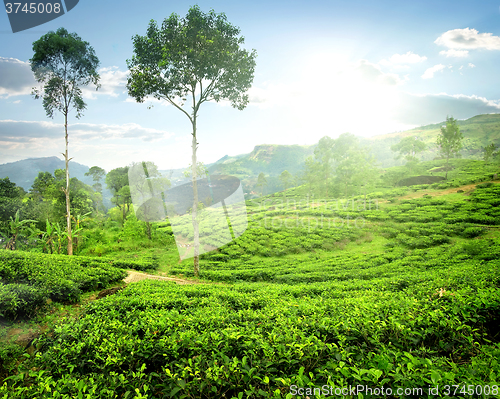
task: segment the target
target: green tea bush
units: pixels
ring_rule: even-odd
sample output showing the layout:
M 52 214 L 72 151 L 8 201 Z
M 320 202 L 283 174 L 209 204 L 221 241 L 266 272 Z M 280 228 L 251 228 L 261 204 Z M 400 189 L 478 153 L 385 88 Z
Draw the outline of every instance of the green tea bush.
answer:
M 60 255 L 39 254 L 17 251 L 0 250 L 0 282 L 4 284 L 1 288 L 2 307 L 0 313 L 5 313 L 6 317 L 12 318 L 19 314 L 32 315 L 39 306 L 49 298 L 57 302 L 77 302 L 82 292 L 103 288 L 113 282 L 121 281 L 128 273 L 103 262 L 94 261 L 76 256 L 71 257 Z M 80 264 L 81 259 L 85 265 Z
M 462 236 L 468 238 L 474 238 L 481 235 L 485 230 L 483 227 L 479 227 L 471 226 L 473 227 L 468 227 L 464 229 L 461 233 Z
M 1 341 L 0 344 L 0 379 L 12 373 L 13 370 L 15 370 L 17 361 L 21 357 L 25 350 L 19 345 L 15 344 L 11 342 L 5 342 Z
M 19 317 L 31 317 L 39 310 L 45 306 L 48 298 L 48 290 L 41 287 L 31 286 L 24 284 L 0 284 L 0 316 L 10 319 L 15 319 Z

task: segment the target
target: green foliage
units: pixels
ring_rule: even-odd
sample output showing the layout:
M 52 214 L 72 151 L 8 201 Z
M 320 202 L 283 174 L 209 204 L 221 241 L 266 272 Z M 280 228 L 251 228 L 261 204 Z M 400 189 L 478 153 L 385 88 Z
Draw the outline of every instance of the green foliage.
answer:
M 9 342 L 0 342 L 0 378 L 11 373 L 16 367 L 17 360 L 23 353 L 23 348 L 16 344 Z
M 20 283 L 13 283 L 11 284 L 0 284 L 0 316 L 10 319 L 15 319 L 19 317 L 31 317 L 35 315 L 37 311 L 45 307 L 48 296 L 47 288 L 43 287 L 29 286 L 31 285 Z
M 176 13 L 165 19 L 160 29 L 155 21 L 151 21 L 146 36 L 133 36 L 134 56 L 127 63 L 130 73 L 127 86 L 130 95 L 139 102 L 143 102 L 145 97 L 149 95 L 167 100 L 177 108 L 182 109 L 175 101 L 177 97 L 183 104 L 188 94 L 195 95 L 194 90 L 199 87 L 201 91 L 194 114 L 198 111 L 199 105 L 206 101 L 228 99 L 234 108 L 243 109 L 248 102 L 248 95 L 244 93 L 249 89 L 253 80 L 256 53 L 254 49 L 251 53 L 239 47 L 245 42 L 239 35 L 239 29 L 229 23 L 223 13 L 217 14 L 212 10 L 207 14 L 203 13 L 197 5 L 190 8 L 185 18 L 180 18 Z M 209 82 L 201 86 L 202 81 Z
M 94 166 L 89 169 L 89 171 L 85 173 L 85 176 L 92 176 L 94 183 L 93 187 L 96 192 L 102 193 L 102 185 L 99 181 L 104 178 L 106 174 L 105 170 L 97 166 Z
M 129 213 L 132 202 L 132 198 L 129 185 L 129 179 L 128 175 L 129 167 L 122 167 L 111 170 L 106 176 L 105 181 L 108 188 L 113 194 L 111 201 L 113 203 L 122 211 L 121 220 L 122 226 L 125 221 L 128 213 Z
M 403 138 L 395 145 L 391 146 L 391 150 L 399 153 L 398 159 L 404 156 L 405 159 L 409 162 L 416 159 L 416 155 L 426 149 L 427 145 L 416 136 L 408 136 Z
M 21 207 L 22 203 L 22 193 L 16 185 L 15 183 L 11 182 L 9 178 L 7 177 L 0 180 L 0 222 L 8 222 L 11 218 L 15 216 L 17 210 Z
M 31 68 L 38 83 L 42 83 L 42 89 L 35 89 L 33 95 L 37 98 L 43 98 L 43 105 L 47 115 L 52 118 L 55 110 L 67 116 L 70 107 L 76 109 L 78 119 L 86 106 L 82 96 L 81 86 L 93 84 L 97 87 L 100 78 L 97 72 L 99 61 L 92 47 L 75 33 L 69 33 L 65 28 L 60 28 L 55 32 L 49 32 L 33 43 L 34 54 L 30 61 Z
M 460 131 L 460 129 L 457 123 L 457 120 L 452 117 L 447 117 L 446 122 L 446 127 L 441 127 L 441 131 L 437 138 L 436 143 L 439 146 L 440 154 L 446 158 L 447 164 L 450 157 L 456 156 L 462 147 L 463 134 Z
M 107 286 L 109 283 L 119 281 L 125 277 L 127 273 L 112 266 L 112 262 L 104 260 L 96 261 L 83 258 L 40 254 L 34 254 L 18 251 L 14 252 L 8 251 L 0 251 L 0 281 L 6 285 L 1 286 L 1 303 L 0 312 L 6 317 L 15 317 L 19 315 L 32 315 L 48 298 L 58 302 L 74 302 L 78 301 L 82 292 L 90 291 Z

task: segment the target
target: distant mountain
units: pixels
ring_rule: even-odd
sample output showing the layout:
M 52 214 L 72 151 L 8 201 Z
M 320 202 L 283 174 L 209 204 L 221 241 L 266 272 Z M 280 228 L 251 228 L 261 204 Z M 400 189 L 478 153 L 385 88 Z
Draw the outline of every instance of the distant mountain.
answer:
M 10 180 L 27 191 L 30 189 L 39 172 L 49 172 L 53 174 L 56 169 L 65 169 L 65 161 L 62 160 L 55 156 L 50 157 L 36 158 L 30 158 L 23 160 L 0 165 L 0 178 L 9 177 Z M 92 186 L 93 182 L 92 177 L 83 175 L 89 170 L 89 167 L 72 161 L 69 164 L 70 177 L 76 177 L 81 181 Z
M 296 145 L 283 145 L 263 144 L 256 145 L 252 152 L 234 156 L 226 155 L 214 163 L 206 165 L 211 174 L 226 174 L 238 177 L 242 181 L 244 191 L 249 198 L 255 188 L 257 177 L 261 172 L 265 173 L 268 184 L 264 192 L 270 193 L 282 190 L 282 185 L 278 176 L 286 169 L 294 176 L 303 170 L 305 159 L 314 154 L 315 145 L 304 146 Z M 391 146 L 397 143 L 404 137 L 412 135 L 418 136 L 428 145 L 428 149 L 419 155 L 422 161 L 431 160 L 439 155 L 435 142 L 441 128 L 446 122 L 423 126 L 406 131 L 374 136 L 370 138 L 360 138 L 360 142 L 377 160 L 380 167 L 385 168 L 403 164 L 404 160 L 394 160 L 396 154 L 390 150 Z M 492 142 L 500 146 L 500 114 L 487 114 L 477 116 L 458 122 L 464 137 L 464 147 L 461 153 L 463 157 L 481 159 L 483 155 L 482 149 Z M 34 158 L 0 165 L 0 178 L 6 177 L 28 191 L 39 171 L 48 171 L 53 173 L 55 169 L 64 169 L 64 161 L 56 157 Z M 94 184 L 91 177 L 83 176 L 90 168 L 72 161 L 70 165 L 70 175 L 90 185 Z M 183 175 L 186 168 L 159 171 L 171 180 L 173 187 L 186 181 Z M 104 197 L 109 201 L 111 194 L 105 190 Z

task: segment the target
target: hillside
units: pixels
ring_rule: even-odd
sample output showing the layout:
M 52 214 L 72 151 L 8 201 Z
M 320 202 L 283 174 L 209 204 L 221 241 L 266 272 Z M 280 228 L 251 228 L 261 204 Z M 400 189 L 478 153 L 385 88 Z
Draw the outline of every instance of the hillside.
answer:
M 10 181 L 14 182 L 17 186 L 21 187 L 28 192 L 39 172 L 48 172 L 53 173 L 57 169 L 65 169 L 65 162 L 57 157 L 53 155 L 52 157 L 32 158 L 0 165 L 0 178 L 9 177 Z M 92 185 L 93 183 L 92 178 L 84 175 L 89 169 L 89 167 L 73 161 L 69 163 L 70 177 L 75 177 L 87 184 Z
M 312 201 L 289 190 L 286 202 L 281 195 L 268 195 L 264 201 L 247 201 L 248 227 L 243 234 L 225 245 L 217 244 L 221 226 L 206 226 L 200 231 L 219 247 L 200 256 L 201 279 L 193 279 L 193 258 L 179 259 L 184 239 L 172 232 L 173 220 L 158 223 L 153 241 L 131 220 L 123 227 L 87 227 L 83 253 L 60 266 L 64 256 L 0 250 L 0 294 L 4 294 L 0 306 L 6 331 L 0 340 L 0 397 L 20 398 L 78 397 L 141 398 L 314 398 L 335 396 L 320 395 L 322 387 L 352 387 L 358 394 L 342 396 L 372 398 L 498 397 L 500 342 L 500 201 L 500 183 L 492 179 L 492 165 L 473 160 L 452 160 L 458 165 L 444 188 L 440 183 L 410 188 L 387 188 L 369 193 L 369 204 L 353 199 Z M 117 268 L 147 270 L 151 278 L 99 291 L 125 273 Z M 366 395 L 366 391 L 384 388 L 386 395 Z M 468 387 L 484 394 L 467 396 Z M 179 284 L 165 280 L 164 275 L 175 276 Z M 23 321 L 18 314 L 37 317 Z
M 265 192 L 269 194 L 283 189 L 279 176 L 284 170 L 288 170 L 294 176 L 302 171 L 305 160 L 308 156 L 313 156 L 316 144 L 307 146 L 262 144 L 256 146 L 252 152 L 235 156 L 227 155 L 212 164 L 206 165 L 211 174 L 228 174 L 238 177 L 242 182 L 247 198 L 251 198 L 259 173 L 265 173 L 268 184 Z M 435 142 L 441 126 L 445 124 L 445 120 L 442 123 L 428 125 L 401 132 L 397 132 L 360 139 L 360 143 L 377 159 L 379 167 L 386 168 L 404 164 L 404 160 L 395 160 L 395 154 L 390 150 L 391 146 L 397 143 L 404 137 L 417 134 L 427 145 L 428 149 L 419 155 L 422 161 L 431 161 L 439 155 Z M 500 114 L 487 114 L 475 116 L 458 122 L 464 137 L 464 147 L 461 152 L 462 158 L 482 159 L 482 148 L 491 143 L 496 143 L 500 147 Z M 45 158 L 33 158 L 6 164 L 0 165 L 0 178 L 7 177 L 26 190 L 30 188 L 39 171 L 48 171 L 52 173 L 56 168 L 64 168 L 64 162 L 55 156 Z M 87 184 L 92 184 L 91 178 L 83 175 L 88 171 L 89 167 L 71 161 L 70 172 L 72 177 L 76 177 Z M 186 168 L 159 171 L 172 180 L 174 186 L 183 182 L 183 173 Z
M 421 154 L 421 160 L 431 160 L 438 156 L 438 151 L 435 144 L 437 135 L 439 134 L 441 126 L 446 125 L 445 120 L 444 122 L 418 127 L 410 130 L 376 136 L 362 140 L 363 144 L 368 147 L 370 151 L 383 168 L 400 165 L 405 162 L 394 160 L 394 154 L 389 148 L 398 142 L 403 137 L 414 135 L 420 137 L 427 144 L 428 149 Z M 500 114 L 486 114 L 475 116 L 466 120 L 459 120 L 458 124 L 464 137 L 464 145 L 461 154 L 463 158 L 482 159 L 482 149 L 489 144 L 494 143 L 500 147 Z

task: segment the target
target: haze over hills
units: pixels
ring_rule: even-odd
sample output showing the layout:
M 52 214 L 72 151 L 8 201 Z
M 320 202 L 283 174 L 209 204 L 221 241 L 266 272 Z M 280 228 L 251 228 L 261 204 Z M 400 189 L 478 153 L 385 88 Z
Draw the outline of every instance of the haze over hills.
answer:
M 56 169 L 65 169 L 65 161 L 55 156 L 50 157 L 36 158 L 30 158 L 10 163 L 2 164 L 0 166 L 0 178 L 9 177 L 10 180 L 27 191 L 30 189 L 39 172 L 50 172 L 52 175 Z M 89 167 L 70 160 L 70 177 L 75 177 L 86 184 L 93 185 L 92 177 L 83 175 L 89 170 Z
M 262 172 L 266 175 L 268 182 L 268 192 L 278 191 L 282 189 L 278 177 L 285 169 L 294 175 L 302 171 L 306 157 L 314 155 L 315 146 L 261 144 L 256 146 L 251 153 L 233 156 L 227 155 L 212 164 L 206 165 L 211 174 L 228 174 L 238 177 L 243 183 L 244 192 L 249 193 L 255 185 L 258 174 Z M 360 138 L 361 144 L 366 147 L 378 162 L 379 167 L 385 168 L 403 164 L 403 160 L 395 160 L 395 154 L 389 149 L 392 145 L 397 143 L 401 138 L 412 135 L 420 137 L 428 146 L 427 150 L 419 154 L 422 161 L 431 160 L 438 156 L 438 150 L 435 144 L 436 138 L 445 122 L 423 126 L 406 131 L 374 136 L 370 138 Z M 458 122 L 464 137 L 463 148 L 461 155 L 466 158 L 482 158 L 482 148 L 493 142 L 500 147 L 500 114 L 483 114 Z M 57 169 L 64 169 L 64 161 L 54 156 L 43 158 L 32 158 L 0 165 L 0 178 L 8 177 L 19 186 L 29 190 L 39 171 L 47 171 L 52 173 Z M 92 178 L 83 175 L 89 170 L 89 166 L 70 161 L 70 175 L 77 178 L 87 184 L 93 185 Z M 183 173 L 186 168 L 159 171 L 164 175 L 169 177 L 174 185 L 181 183 L 184 179 Z

